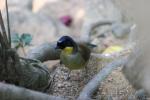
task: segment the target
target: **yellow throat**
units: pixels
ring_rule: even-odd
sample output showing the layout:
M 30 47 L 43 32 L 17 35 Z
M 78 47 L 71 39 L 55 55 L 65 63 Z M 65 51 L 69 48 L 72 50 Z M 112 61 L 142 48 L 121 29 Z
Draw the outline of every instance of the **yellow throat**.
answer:
M 72 54 L 73 50 L 73 47 L 66 47 L 63 49 L 64 53 L 68 54 Z

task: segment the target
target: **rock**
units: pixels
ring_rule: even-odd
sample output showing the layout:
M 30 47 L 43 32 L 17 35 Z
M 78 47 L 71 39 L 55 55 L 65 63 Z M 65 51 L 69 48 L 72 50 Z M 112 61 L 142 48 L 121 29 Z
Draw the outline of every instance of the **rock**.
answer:
M 53 16 L 57 18 L 61 17 L 63 15 L 69 15 L 76 16 L 76 14 L 81 7 L 82 7 L 82 3 L 77 1 L 71 0 L 68 1 L 64 0 L 59 0 L 61 1 L 57 0 L 43 0 L 47 2 L 35 12 L 38 12 L 44 14 L 48 16 Z M 41 3 L 41 1 L 39 0 L 34 0 L 33 8 L 36 8 L 36 3 L 34 2 Z M 54 2 L 51 2 L 52 1 Z
M 32 10 L 32 1 L 34 0 L 23 0 L 25 1 L 17 0 L 7 0 L 9 9 L 27 9 Z M 0 3 L 1 8 L 0 6 L 0 8 L 3 9 L 5 9 L 5 2 L 4 1 L 6 0 L 1 0 Z
M 115 21 L 120 21 L 122 20 L 122 16 L 118 8 L 117 8 L 112 0 L 91 0 L 93 1 L 89 0 L 86 0 L 84 1 L 85 5 L 85 9 L 86 11 L 85 16 L 85 20 L 91 23 L 94 22 L 96 22 L 100 20 L 107 20 L 105 19 Z
M 36 46 L 47 42 L 51 42 L 55 41 L 63 34 L 59 34 L 59 32 L 66 33 L 66 34 L 69 33 L 69 30 L 59 22 L 57 20 L 50 18 L 43 16 L 45 15 L 35 14 L 31 12 L 32 11 L 26 10 L 24 8 L 23 12 L 21 9 L 17 9 L 13 10 L 10 10 L 9 13 L 10 23 L 11 33 L 20 33 L 18 34 L 26 33 L 30 33 L 32 35 L 33 39 L 31 43 L 32 46 L 28 47 L 25 48 L 25 51 L 29 51 L 27 50 L 33 48 Z M 6 24 L 6 17 L 3 17 L 5 21 Z M 18 50 L 21 51 L 23 50 Z
M 32 34 L 33 38 L 32 44 L 34 45 L 38 45 L 46 42 L 56 41 L 59 35 L 61 36 L 61 34 L 59 34 L 59 32 L 66 33 L 66 34 L 69 33 L 69 30 L 59 22 L 56 20 L 52 18 L 49 18 L 41 14 L 35 14 L 28 10 L 23 10 L 25 11 L 19 10 L 12 10 L 9 12 L 10 18 L 10 22 L 11 32 L 13 33 L 17 33 L 21 34 L 24 33 L 28 33 Z M 6 23 L 6 18 L 5 21 Z
M 84 0 L 85 17 L 83 23 L 83 25 L 81 31 L 82 35 L 81 36 L 84 41 L 89 41 L 92 34 L 91 35 L 91 30 L 93 30 L 93 26 L 95 26 L 95 24 L 99 23 L 99 25 L 96 25 L 96 27 L 100 26 L 99 27 L 107 25 L 112 25 L 110 24 L 114 22 L 118 22 L 122 21 L 122 15 L 118 8 L 117 8 L 112 0 L 91 0 L 93 1 L 89 0 Z M 98 31 L 102 29 L 100 27 Z M 97 31 L 96 35 L 98 33 Z
M 115 36 L 115 37 L 119 38 L 123 38 L 129 35 L 129 33 L 133 30 L 130 28 L 134 25 L 127 23 L 122 24 L 124 23 L 116 23 L 112 25 L 112 32 Z
M 28 9 L 32 10 L 32 4 L 33 0 L 23 0 L 25 1 L 17 0 L 8 0 L 8 6 L 11 7 L 15 7 L 24 9 Z
M 50 2 L 51 0 L 44 0 L 48 2 L 46 3 L 41 7 L 39 9 L 35 11 L 33 10 L 34 12 L 42 14 L 48 17 L 53 17 L 58 19 L 63 16 L 68 15 L 73 19 L 72 25 L 71 25 L 70 29 L 72 30 L 71 34 L 74 33 L 76 33 L 73 35 L 77 35 L 81 32 L 80 31 L 82 25 L 82 21 L 84 14 L 83 5 L 82 1 L 83 2 L 82 0 L 80 2 L 73 0 L 52 0 L 54 2 Z M 36 9 L 36 5 L 37 5 L 34 1 L 33 8 Z M 37 1 L 39 4 L 40 2 L 40 0 L 34 0 Z
M 16 11 L 11 11 L 9 12 L 10 18 L 10 22 L 11 32 L 13 33 L 17 33 L 21 34 L 24 33 L 28 33 L 32 34 L 33 38 L 32 44 L 37 45 L 38 45 L 44 42 L 49 41 L 53 41 L 55 38 L 55 34 L 56 36 L 55 31 L 56 31 L 55 27 L 52 22 L 52 19 L 49 19 L 44 16 L 40 15 L 34 14 L 31 12 L 27 10 L 21 11 L 23 10 L 14 10 Z
M 59 0 L 33 0 L 33 12 L 36 12 L 42 8 L 45 4 L 50 3 L 57 2 Z

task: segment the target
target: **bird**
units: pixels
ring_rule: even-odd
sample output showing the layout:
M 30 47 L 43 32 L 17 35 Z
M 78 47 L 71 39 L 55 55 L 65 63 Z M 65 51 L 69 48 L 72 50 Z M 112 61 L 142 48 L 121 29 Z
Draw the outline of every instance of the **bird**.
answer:
M 91 52 L 90 48 L 85 44 L 80 43 L 76 43 L 70 36 L 62 36 L 57 42 L 56 49 L 61 49 L 60 58 L 61 63 L 62 63 L 68 68 L 71 70 L 76 70 L 80 69 L 85 68 L 89 60 Z

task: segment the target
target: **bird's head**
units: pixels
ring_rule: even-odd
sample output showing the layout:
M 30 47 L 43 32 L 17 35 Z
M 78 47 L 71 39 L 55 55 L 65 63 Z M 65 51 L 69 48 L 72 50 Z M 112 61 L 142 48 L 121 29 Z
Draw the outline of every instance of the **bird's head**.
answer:
M 77 49 L 77 44 L 76 43 L 71 37 L 67 36 L 62 36 L 57 42 L 56 50 L 57 49 L 68 50 L 68 51 L 72 49 L 75 50 Z

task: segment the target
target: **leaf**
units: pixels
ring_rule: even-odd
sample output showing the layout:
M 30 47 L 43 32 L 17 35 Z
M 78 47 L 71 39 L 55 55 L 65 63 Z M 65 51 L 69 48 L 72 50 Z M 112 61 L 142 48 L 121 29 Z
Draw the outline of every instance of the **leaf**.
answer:
M 20 38 L 20 39 L 23 43 L 25 45 L 30 45 L 30 44 L 32 40 L 32 36 L 31 35 L 27 33 L 23 33 Z
M 14 33 L 11 35 L 11 39 L 12 43 L 19 43 L 20 42 L 20 38 L 18 33 Z
M 113 45 L 115 46 L 111 46 L 105 49 L 103 53 L 104 54 L 111 54 L 122 51 L 123 49 L 123 47 L 121 46 Z
M 21 46 L 21 44 L 19 43 L 15 44 L 14 47 L 15 49 L 19 49 Z

